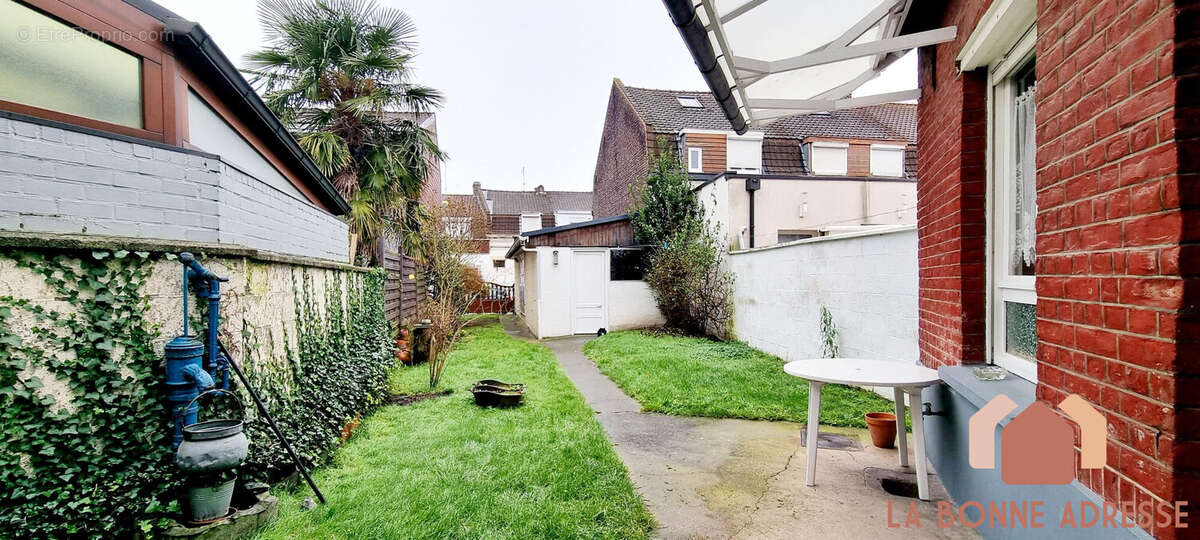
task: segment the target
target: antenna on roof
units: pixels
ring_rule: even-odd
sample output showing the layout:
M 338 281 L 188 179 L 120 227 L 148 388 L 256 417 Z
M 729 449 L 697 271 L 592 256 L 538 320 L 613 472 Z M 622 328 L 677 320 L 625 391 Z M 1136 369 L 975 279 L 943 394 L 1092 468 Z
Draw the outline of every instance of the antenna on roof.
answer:
M 527 166 L 523 165 L 521 170 L 522 178 L 522 191 L 526 191 L 526 167 Z

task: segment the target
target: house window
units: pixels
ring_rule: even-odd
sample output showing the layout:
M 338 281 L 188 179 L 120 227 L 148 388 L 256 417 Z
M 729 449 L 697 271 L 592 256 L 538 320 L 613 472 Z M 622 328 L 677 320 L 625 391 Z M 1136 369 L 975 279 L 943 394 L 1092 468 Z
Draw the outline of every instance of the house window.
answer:
M 496 268 L 504 268 L 506 265 L 506 260 L 502 259 L 494 259 L 493 262 L 493 267 Z
M 456 237 L 470 237 L 471 229 L 471 217 L 464 217 L 448 216 L 443 218 L 444 221 L 446 234 Z
M 541 213 L 528 213 L 520 215 L 519 232 L 524 233 L 530 231 L 537 230 L 542 228 L 541 217 Z
M 678 96 L 676 99 L 681 106 L 685 108 L 703 108 L 703 106 L 699 99 L 695 97 L 685 96 Z
M 561 211 L 559 212 L 555 212 L 554 217 L 556 226 L 560 226 L 589 221 L 592 219 L 592 215 L 590 211 Z
M 905 147 L 901 145 L 872 144 L 870 150 L 870 168 L 872 176 L 895 177 L 904 177 L 904 167 Z
M 688 172 L 703 172 L 702 152 L 702 148 L 696 147 L 687 147 L 687 157 L 688 155 L 687 164 Z
M 1009 53 L 992 65 L 989 120 L 992 132 L 990 174 L 992 195 L 989 209 L 991 228 L 991 254 L 990 275 L 991 291 L 990 318 L 991 356 L 995 363 L 1028 380 L 1037 380 L 1036 355 L 1037 349 L 1035 271 L 1036 217 L 1036 195 L 1035 84 L 1033 50 L 1035 33 L 1029 32 Z
M 726 142 L 727 170 L 751 173 L 762 173 L 762 136 L 737 136 L 729 135 Z
M 849 145 L 845 143 L 829 142 L 813 142 L 810 149 L 812 173 L 818 175 L 846 175 L 848 168 L 848 151 Z
M 643 280 L 646 267 L 646 251 L 639 249 L 612 249 L 610 252 L 610 281 L 635 280 Z
M 778 242 L 781 243 L 790 242 L 812 238 L 817 235 L 815 231 L 802 231 L 780 230 L 777 232 Z
M 143 127 L 142 79 L 140 58 L 19 3 L 9 1 L 0 3 L 0 100 L 26 105 L 129 127 L 139 128 Z

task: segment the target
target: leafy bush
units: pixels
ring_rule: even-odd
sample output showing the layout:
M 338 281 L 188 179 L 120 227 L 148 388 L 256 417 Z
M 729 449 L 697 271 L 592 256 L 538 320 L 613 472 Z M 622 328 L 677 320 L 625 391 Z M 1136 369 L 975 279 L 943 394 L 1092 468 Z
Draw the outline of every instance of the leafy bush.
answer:
M 652 167 L 631 218 L 635 233 L 639 241 L 654 247 L 645 279 L 668 325 L 693 335 L 706 335 L 725 340 L 731 332 L 733 276 L 725 268 L 718 225 L 709 223 L 676 154 L 668 148 L 664 148 Z

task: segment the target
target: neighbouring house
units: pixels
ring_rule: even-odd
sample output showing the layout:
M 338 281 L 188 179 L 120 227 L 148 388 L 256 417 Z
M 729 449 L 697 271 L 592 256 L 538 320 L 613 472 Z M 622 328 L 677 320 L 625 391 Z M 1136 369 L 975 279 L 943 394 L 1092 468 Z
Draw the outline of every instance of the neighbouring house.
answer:
M 1193 536 L 1190 516 L 1181 515 L 1200 497 L 1200 364 L 1196 363 L 1200 269 L 1196 177 L 1198 48 L 1200 5 L 1172 1 L 956 0 L 945 2 L 880 2 L 876 9 L 846 9 L 830 22 L 830 31 L 807 42 L 791 39 L 818 7 L 779 0 L 751 2 L 747 9 L 718 9 L 711 0 L 665 0 L 665 4 L 727 119 L 740 131 L 759 126 L 787 109 L 830 108 L 893 96 L 850 96 L 850 92 L 914 46 L 918 51 L 917 330 L 918 362 L 937 369 L 944 383 L 924 390 L 928 452 L 942 482 L 956 502 L 990 506 L 1037 501 L 1045 517 L 1038 531 L 1016 525 L 977 528 L 984 537 L 1129 538 Z M 970 417 L 1002 393 L 1019 405 L 998 422 L 1003 426 L 1034 400 L 1057 408 L 1068 395 L 1078 395 L 1102 414 L 1106 429 L 1103 467 L 1083 467 L 1078 434 L 1073 482 L 1009 485 L 998 468 L 975 468 L 968 463 Z M 1064 509 L 1086 505 L 1118 512 L 1117 525 L 1064 526 Z M 972 368 L 993 363 L 1009 371 L 1004 381 L 979 380 Z M 998 428 L 993 443 L 1004 453 Z
M 916 104 L 888 103 L 844 110 L 789 115 L 739 136 L 710 92 L 663 90 L 631 87 L 614 78 L 594 176 L 595 214 L 598 218 L 627 212 L 633 203 L 633 191 L 644 181 L 650 159 L 658 155 L 660 143 L 677 150 L 695 184 L 699 197 L 734 249 L 763 246 L 878 225 L 913 224 L 916 219 Z
M 149 1 L 72 2 L 32 0 L 0 4 L 0 176 L 0 230 L 18 233 L 79 234 L 216 244 L 343 262 L 350 261 L 347 225 L 337 217 L 349 211 L 346 203 L 305 152 L 198 24 L 185 20 Z M 30 32 L 40 32 L 46 39 L 21 39 Z M 105 41 L 102 36 L 125 36 Z
M 541 184 L 531 191 L 517 191 L 484 189 L 480 182 L 473 182 L 472 194 L 462 195 L 446 195 L 460 204 L 475 204 L 489 221 L 487 244 L 473 259 L 473 265 L 478 268 L 485 281 L 507 286 L 514 285 L 515 271 L 506 255 L 515 238 L 529 231 L 587 221 L 592 219 L 592 192 L 582 192 L 546 190 Z
M 645 258 L 641 246 L 635 244 L 632 226 L 626 214 L 524 232 L 512 242 L 505 256 L 515 262 L 516 286 L 515 310 L 536 337 L 541 338 L 663 325 L 664 320 L 643 277 Z

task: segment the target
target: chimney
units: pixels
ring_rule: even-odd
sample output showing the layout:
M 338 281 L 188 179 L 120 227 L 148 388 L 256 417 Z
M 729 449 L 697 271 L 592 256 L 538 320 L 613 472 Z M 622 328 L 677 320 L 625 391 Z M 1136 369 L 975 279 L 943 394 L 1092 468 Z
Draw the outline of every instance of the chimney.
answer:
M 473 191 L 479 191 L 481 188 L 481 184 L 479 181 L 475 181 L 472 185 L 473 185 Z
M 544 185 L 537 185 L 539 186 L 535 187 L 534 192 L 538 194 L 545 194 L 545 192 Z

